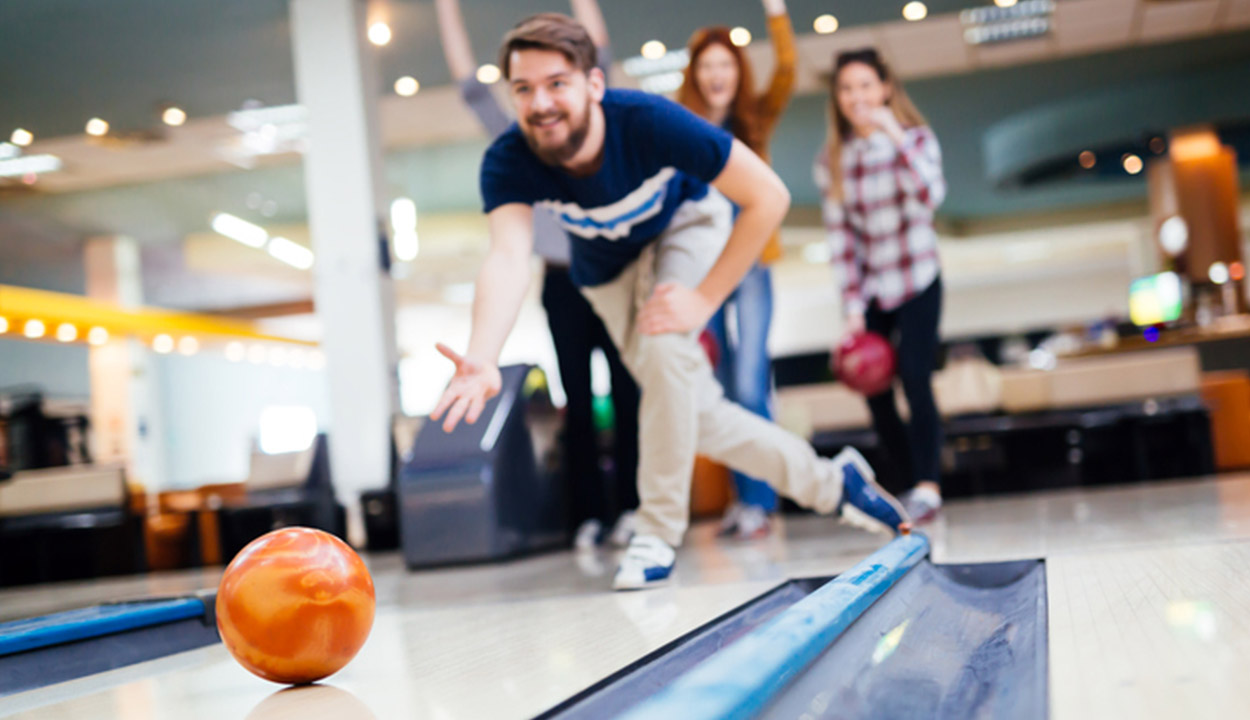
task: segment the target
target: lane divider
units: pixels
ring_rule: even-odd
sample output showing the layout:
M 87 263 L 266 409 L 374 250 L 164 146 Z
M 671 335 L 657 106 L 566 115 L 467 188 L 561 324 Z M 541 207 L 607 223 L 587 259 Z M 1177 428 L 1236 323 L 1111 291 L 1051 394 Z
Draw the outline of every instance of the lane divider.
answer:
M 843 633 L 868 607 L 928 554 L 930 547 L 926 536 L 910 533 L 896 539 L 761 626 L 677 678 L 673 683 L 620 717 L 626 720 L 654 720 L 661 717 L 683 720 L 711 720 L 749 718 L 761 711 L 783 688 Z

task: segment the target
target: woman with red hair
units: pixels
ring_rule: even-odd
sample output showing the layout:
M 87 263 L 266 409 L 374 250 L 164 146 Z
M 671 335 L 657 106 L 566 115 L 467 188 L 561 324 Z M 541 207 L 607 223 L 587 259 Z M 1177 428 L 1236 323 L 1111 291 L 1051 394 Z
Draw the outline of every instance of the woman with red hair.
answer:
M 797 55 L 794 32 L 783 0 L 763 0 L 776 61 L 771 79 L 764 93 L 756 93 L 749 57 L 733 41 L 728 27 L 706 27 L 695 32 L 688 45 L 689 61 L 677 100 L 701 117 L 728 130 L 763 159 L 769 160 L 768 143 L 793 90 Z M 781 256 L 779 234 L 774 234 L 750 272 L 707 326 L 719 345 L 719 363 L 715 371 L 728 397 L 759 416 L 770 418 L 771 368 L 767 342 L 772 310 L 772 289 L 769 265 Z M 738 499 L 722 521 L 722 534 L 748 539 L 766 536 L 770 528 L 768 516 L 777 506 L 777 496 L 770 486 L 759 480 L 735 472 L 734 478 Z M 736 334 L 730 337 L 728 315 L 736 317 Z

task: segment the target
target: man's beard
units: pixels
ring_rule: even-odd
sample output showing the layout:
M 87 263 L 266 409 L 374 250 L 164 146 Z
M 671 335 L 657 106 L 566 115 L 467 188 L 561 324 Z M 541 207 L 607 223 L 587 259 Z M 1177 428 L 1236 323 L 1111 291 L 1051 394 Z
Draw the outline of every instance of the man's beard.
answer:
M 572 125 L 571 118 L 566 115 L 565 119 L 570 123 L 570 127 L 567 139 L 559 147 L 549 148 L 541 146 L 529 132 L 522 133 L 527 143 L 533 153 L 545 164 L 553 166 L 560 166 L 572 158 L 580 151 L 588 136 L 591 116 L 591 104 L 588 99 L 582 123 L 576 126 Z M 532 115 L 527 121 L 532 128 L 535 124 L 535 119 Z

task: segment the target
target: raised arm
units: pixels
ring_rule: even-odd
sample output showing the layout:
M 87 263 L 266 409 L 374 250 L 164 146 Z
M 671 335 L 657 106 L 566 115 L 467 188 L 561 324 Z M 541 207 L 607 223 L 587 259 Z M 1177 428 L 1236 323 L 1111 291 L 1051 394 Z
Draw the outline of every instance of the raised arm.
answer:
M 531 206 L 519 203 L 510 203 L 497 208 L 488 214 L 491 241 L 489 251 L 477 277 L 473 307 L 471 332 L 467 351 L 462 356 L 441 343 L 438 350 L 456 365 L 456 372 L 431 416 L 436 421 L 446 413 L 443 429 L 449 433 L 462 419 L 470 423 L 476 422 L 488 400 L 499 392 L 501 381 L 497 365 L 500 352 L 514 325 L 529 285 L 530 277 L 529 264 L 533 242 Z
M 735 139 L 726 164 L 712 184 L 740 209 L 725 248 L 698 288 L 690 289 L 673 284 L 660 284 L 639 315 L 640 331 L 649 334 L 690 331 L 702 327 L 738 284 L 759 256 L 765 244 L 784 218 L 790 206 L 790 193 L 781 180 L 769 166 L 741 142 Z
M 591 38 L 594 45 L 601 50 L 608 48 L 610 43 L 607 27 L 597 0 L 570 0 L 573 17 L 585 27 Z
M 475 71 L 475 62 L 469 37 L 462 16 L 459 0 L 435 0 L 435 4 L 441 41 L 448 66 L 454 80 L 458 82 L 473 75 Z
M 795 83 L 797 62 L 797 50 L 792 22 L 786 10 L 785 0 L 763 0 L 770 35 L 774 52 L 774 69 L 768 86 L 761 98 L 760 107 L 764 122 L 769 126 L 775 124 L 791 97 Z

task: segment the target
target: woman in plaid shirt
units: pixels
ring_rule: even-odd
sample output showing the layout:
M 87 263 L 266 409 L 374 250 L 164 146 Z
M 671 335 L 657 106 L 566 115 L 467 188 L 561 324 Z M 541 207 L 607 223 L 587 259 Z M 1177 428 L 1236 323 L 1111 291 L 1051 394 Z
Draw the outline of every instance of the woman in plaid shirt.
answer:
M 827 147 L 818 156 L 814 175 L 824 194 L 824 217 L 842 290 L 845 334 L 869 330 L 885 336 L 895 347 L 899 360 L 898 371 L 911 413 L 910 425 L 904 427 L 891 390 L 868 399 L 875 429 L 890 456 L 915 484 L 901 500 L 915 523 L 931 519 L 940 508 L 939 464 L 942 430 L 930 380 L 936 362 L 942 289 L 933 215 L 946 194 L 938 140 L 876 50 L 866 49 L 838 54 L 831 83 L 832 126 Z

